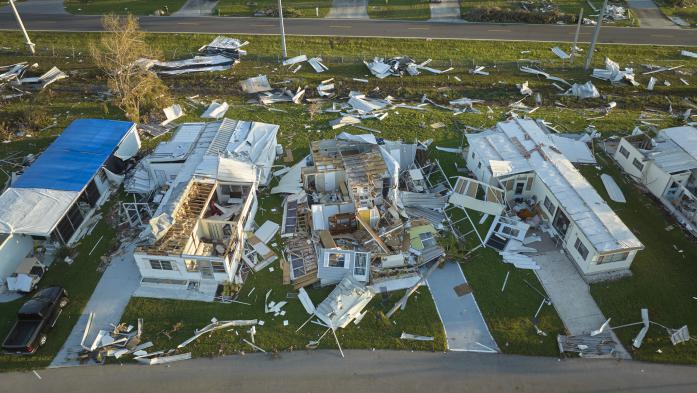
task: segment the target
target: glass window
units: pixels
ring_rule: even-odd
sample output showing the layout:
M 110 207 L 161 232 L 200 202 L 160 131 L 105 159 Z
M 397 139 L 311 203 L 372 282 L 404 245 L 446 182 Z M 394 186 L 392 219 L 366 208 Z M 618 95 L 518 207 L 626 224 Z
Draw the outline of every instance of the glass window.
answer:
M 607 263 L 618 262 L 626 260 L 629 254 L 628 252 L 624 252 L 622 253 L 618 253 L 600 256 L 595 263 L 600 264 Z
M 304 259 L 302 257 L 295 255 L 291 255 L 291 259 L 290 261 L 292 270 L 292 274 L 294 278 L 297 278 L 301 276 L 305 275 Z
M 331 267 L 341 267 L 341 268 L 345 267 L 345 265 L 346 255 L 342 253 L 330 253 L 328 259 L 328 266 Z
M 368 260 L 368 255 L 366 254 L 361 253 L 357 253 L 354 268 L 354 275 L 357 276 L 366 276 L 367 272 Z
M 619 152 L 626 158 L 630 157 L 629 156 L 629 151 L 625 148 L 622 146 L 620 146 Z
M 176 266 L 171 263 L 173 262 L 166 260 L 149 260 L 151 268 L 157 270 L 167 270 L 171 271 L 176 270 Z
M 548 212 L 553 215 L 555 213 L 556 207 L 552 202 L 546 195 L 543 203 Z
M 633 160 L 633 164 L 639 171 L 643 171 L 644 165 L 644 164 L 637 159 L 636 158 Z
M 587 258 L 589 252 L 585 245 L 583 243 L 579 238 L 577 238 L 575 244 L 575 248 L 584 260 Z

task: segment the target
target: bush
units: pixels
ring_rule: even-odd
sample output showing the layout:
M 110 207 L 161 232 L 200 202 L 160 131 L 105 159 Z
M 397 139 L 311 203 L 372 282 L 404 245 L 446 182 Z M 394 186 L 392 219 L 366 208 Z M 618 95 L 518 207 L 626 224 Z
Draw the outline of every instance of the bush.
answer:
M 560 22 L 569 24 L 577 22 L 577 17 L 572 15 L 565 14 L 557 11 L 545 12 L 532 12 L 520 9 L 516 10 L 507 10 L 494 7 L 495 8 L 473 8 L 463 15 L 463 19 L 472 22 L 488 22 L 511 23 L 549 24 Z

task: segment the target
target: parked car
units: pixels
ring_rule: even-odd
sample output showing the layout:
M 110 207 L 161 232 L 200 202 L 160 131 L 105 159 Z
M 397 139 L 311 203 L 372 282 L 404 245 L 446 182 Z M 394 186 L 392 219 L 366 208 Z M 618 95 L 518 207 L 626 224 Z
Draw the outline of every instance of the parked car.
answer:
M 17 320 L 12 329 L 3 342 L 2 347 L 6 352 L 14 354 L 33 354 L 38 348 L 46 343 L 47 339 L 47 333 L 55 324 L 61 314 L 63 309 L 69 302 L 67 291 L 61 287 L 55 286 L 43 289 L 38 292 L 19 309 L 17 316 Z
M 36 257 L 27 257 L 19 265 L 15 272 L 6 279 L 7 285 L 9 290 L 24 293 L 28 293 L 36 289 L 37 285 L 48 269 L 45 265 L 40 262 Z

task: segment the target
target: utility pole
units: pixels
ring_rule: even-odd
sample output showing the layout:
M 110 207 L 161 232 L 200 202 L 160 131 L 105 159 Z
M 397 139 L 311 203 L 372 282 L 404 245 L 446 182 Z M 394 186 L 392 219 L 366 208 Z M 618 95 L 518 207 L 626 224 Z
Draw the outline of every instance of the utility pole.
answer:
M 14 0 L 9 0 L 10 7 L 12 8 L 13 12 L 18 23 L 24 35 L 26 43 L 30 50 L 33 56 L 34 53 L 35 55 L 35 44 L 31 42 L 30 38 L 26 30 L 19 14 L 14 3 Z
M 608 0 L 604 0 L 603 5 L 600 11 L 596 25 L 587 57 L 585 63 L 584 70 L 588 70 L 592 61 L 592 59 L 596 44 L 598 38 L 604 15 L 607 6 Z
M 278 5 L 279 19 L 281 34 L 281 43 L 282 57 L 284 61 L 287 57 L 287 52 L 286 47 L 285 32 L 283 16 L 282 5 L 282 0 L 278 0 Z
M 572 65 L 573 64 L 575 59 L 575 54 L 578 42 L 578 40 L 580 33 L 580 29 L 582 24 L 583 14 L 583 8 L 581 8 L 579 13 L 577 27 L 573 44 L 571 51 L 570 61 Z

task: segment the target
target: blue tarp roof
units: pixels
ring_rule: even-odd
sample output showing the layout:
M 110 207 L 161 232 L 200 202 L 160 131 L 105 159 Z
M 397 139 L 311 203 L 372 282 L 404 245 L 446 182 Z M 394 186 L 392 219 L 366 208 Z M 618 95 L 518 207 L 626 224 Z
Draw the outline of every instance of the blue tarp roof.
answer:
M 133 122 L 96 119 L 79 119 L 72 122 L 63 132 L 39 157 L 21 176 L 12 186 L 16 188 L 38 188 L 71 191 L 81 191 L 104 164 L 114 151 L 134 124 Z

